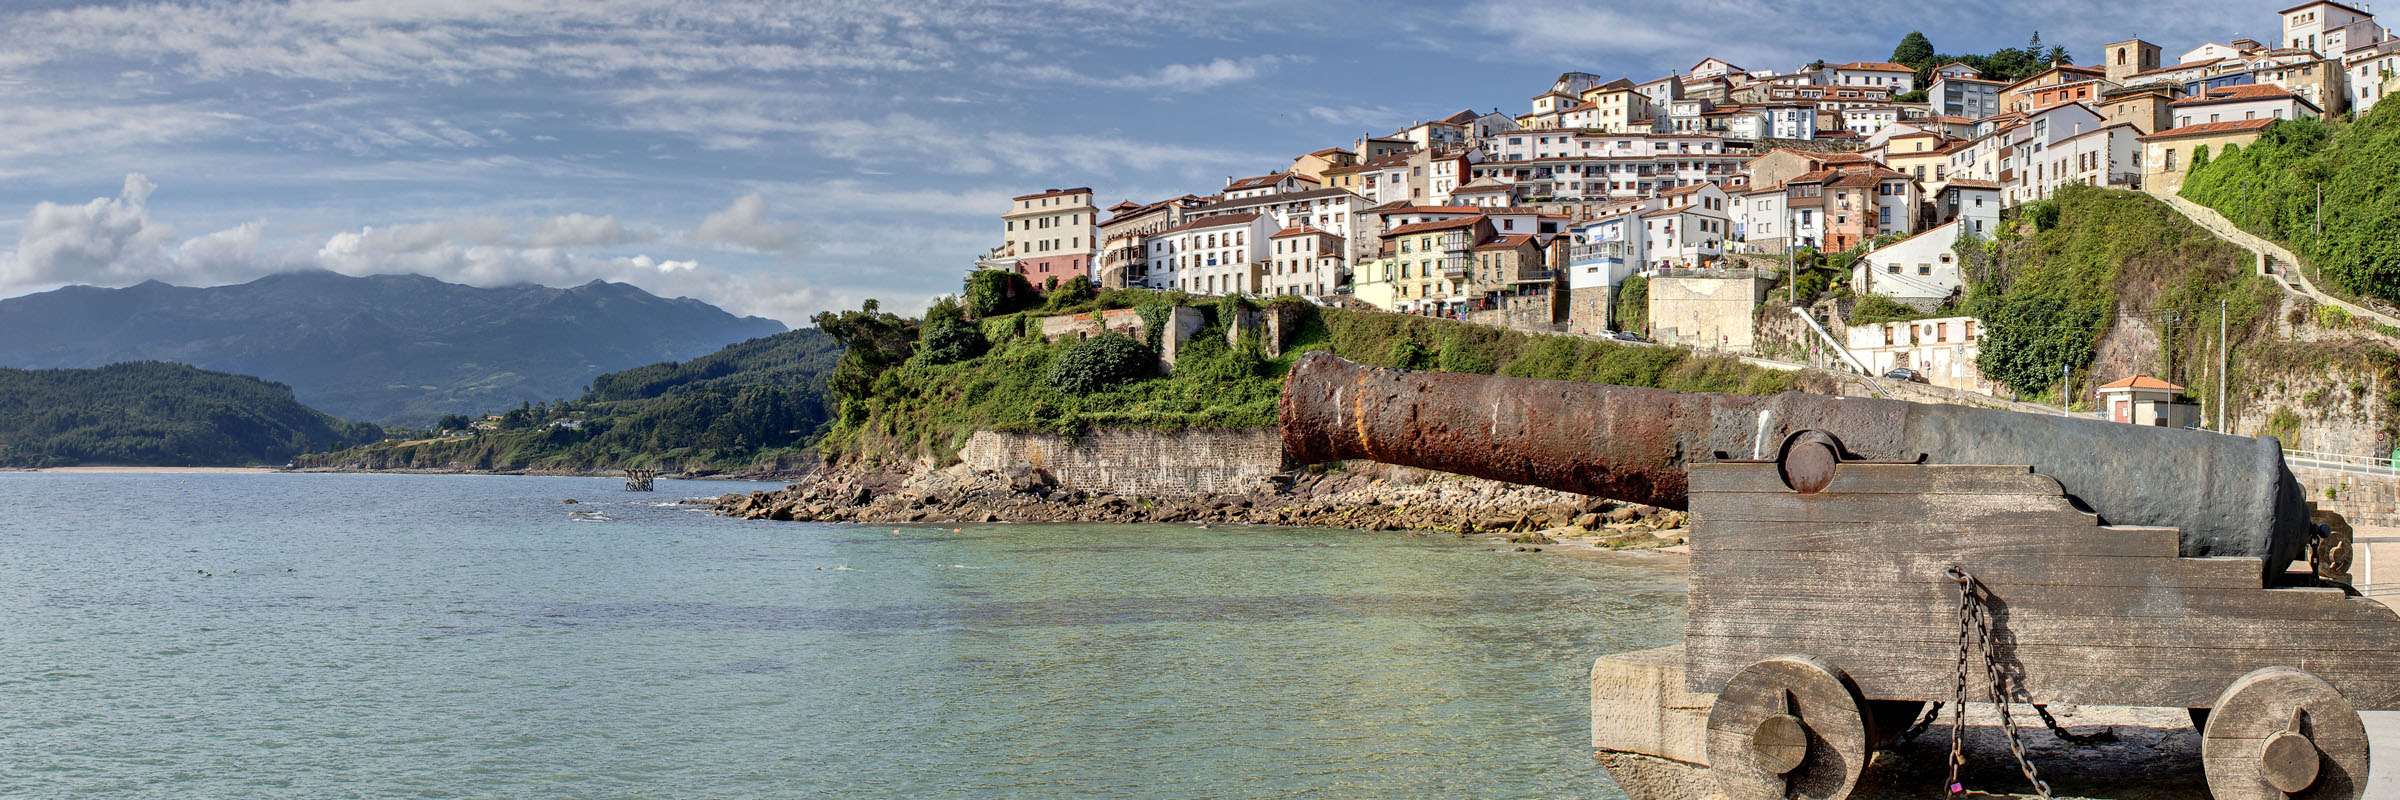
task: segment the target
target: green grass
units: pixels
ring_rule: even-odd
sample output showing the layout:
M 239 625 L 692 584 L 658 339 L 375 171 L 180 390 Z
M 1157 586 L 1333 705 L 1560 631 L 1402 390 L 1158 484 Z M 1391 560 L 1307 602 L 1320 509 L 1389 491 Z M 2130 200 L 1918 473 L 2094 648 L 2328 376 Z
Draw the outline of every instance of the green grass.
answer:
M 992 349 L 977 357 L 938 366 L 915 358 L 877 374 L 863 396 L 839 398 L 864 412 L 856 419 L 837 422 L 818 445 L 828 459 L 839 463 L 902 466 L 922 460 L 948 464 L 977 430 L 1060 434 L 1072 437 L 1096 428 L 1181 429 L 1249 429 L 1273 427 L 1283 378 L 1300 355 L 1319 350 L 1369 364 L 1702 391 L 1771 394 L 1791 388 L 1792 374 L 1750 366 L 1735 359 L 1699 356 L 1678 348 L 1632 346 L 1575 337 L 1527 334 L 1505 329 L 1416 316 L 1324 309 L 1288 297 L 1269 302 L 1296 316 L 1299 327 L 1279 356 L 1269 357 L 1255 335 L 1228 344 L 1225 323 L 1236 309 L 1265 305 L 1132 290 L 1112 290 L 1082 306 L 1055 307 L 990 317 L 979 321 Z M 1196 304 L 1207 318 L 1204 329 L 1180 349 L 1174 370 L 1091 393 L 1065 393 L 1045 381 L 1050 363 L 1073 343 L 1042 341 L 1034 318 L 1104 307 L 1145 308 L 1170 303 Z

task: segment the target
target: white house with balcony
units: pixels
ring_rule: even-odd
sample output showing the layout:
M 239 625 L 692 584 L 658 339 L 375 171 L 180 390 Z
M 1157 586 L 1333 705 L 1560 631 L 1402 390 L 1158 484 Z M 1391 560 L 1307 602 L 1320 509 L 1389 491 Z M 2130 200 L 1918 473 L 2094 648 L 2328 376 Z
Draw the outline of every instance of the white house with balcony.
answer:
M 1599 209 L 1593 217 L 1571 228 L 1566 271 L 1569 296 L 1569 328 L 1572 332 L 1594 334 L 1611 329 L 1615 293 L 1625 278 L 1638 273 L 1646 262 L 1647 237 L 1642 234 L 1641 215 L 1664 205 L 1656 198 L 1623 203 Z
M 1731 231 L 1727 193 L 1719 184 L 1708 183 L 1660 192 L 1662 207 L 1642 215 L 1642 231 L 1645 238 L 1646 264 L 1656 267 L 1694 267 L 1720 260 Z

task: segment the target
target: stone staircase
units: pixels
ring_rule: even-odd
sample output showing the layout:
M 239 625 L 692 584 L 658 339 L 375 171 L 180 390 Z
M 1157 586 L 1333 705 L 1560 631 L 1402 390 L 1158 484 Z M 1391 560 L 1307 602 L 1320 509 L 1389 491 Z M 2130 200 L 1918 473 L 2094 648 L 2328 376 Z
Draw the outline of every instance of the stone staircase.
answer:
M 2357 318 L 2400 329 L 2400 318 L 2341 299 L 2320 291 L 2297 266 L 2301 260 L 2285 248 L 2240 229 L 2217 211 L 2172 194 L 2153 194 L 2192 222 L 2222 239 L 2253 252 L 2256 256 L 2260 274 L 2276 278 L 2289 292 L 2309 298 L 2318 303 L 2340 308 Z

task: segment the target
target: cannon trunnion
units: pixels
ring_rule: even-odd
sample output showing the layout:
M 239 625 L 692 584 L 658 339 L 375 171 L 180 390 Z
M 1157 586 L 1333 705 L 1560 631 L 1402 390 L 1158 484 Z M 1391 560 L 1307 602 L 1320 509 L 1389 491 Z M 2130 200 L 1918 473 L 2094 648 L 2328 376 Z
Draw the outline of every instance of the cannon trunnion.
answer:
M 2105 526 L 2069 501 L 2057 481 L 2021 466 L 1848 463 L 1827 436 L 1795 434 L 1778 459 L 1691 465 L 1692 563 L 1684 664 L 1688 690 L 1717 694 L 1708 729 L 1710 765 L 1730 797 L 1846 797 L 1878 728 L 1875 707 L 1952 699 L 1961 646 L 1959 569 L 1974 576 L 1988 597 L 1992 654 L 2011 702 L 2210 708 L 2202 739 L 2209 784 L 2216 798 L 2357 797 L 2366 779 L 2366 739 L 2356 709 L 2400 709 L 2400 614 L 2337 587 L 2262 588 L 2255 558 L 2181 558 L 2174 528 Z

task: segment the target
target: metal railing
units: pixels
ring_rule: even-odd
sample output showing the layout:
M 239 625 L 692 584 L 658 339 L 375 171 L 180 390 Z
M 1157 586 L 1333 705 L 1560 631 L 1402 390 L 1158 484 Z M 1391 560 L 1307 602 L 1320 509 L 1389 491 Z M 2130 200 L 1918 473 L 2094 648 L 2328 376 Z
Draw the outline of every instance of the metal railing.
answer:
M 2282 451 L 2288 465 L 2374 475 L 2387 475 L 2400 477 L 2400 467 L 2392 457 L 2304 450 L 2287 448 Z

